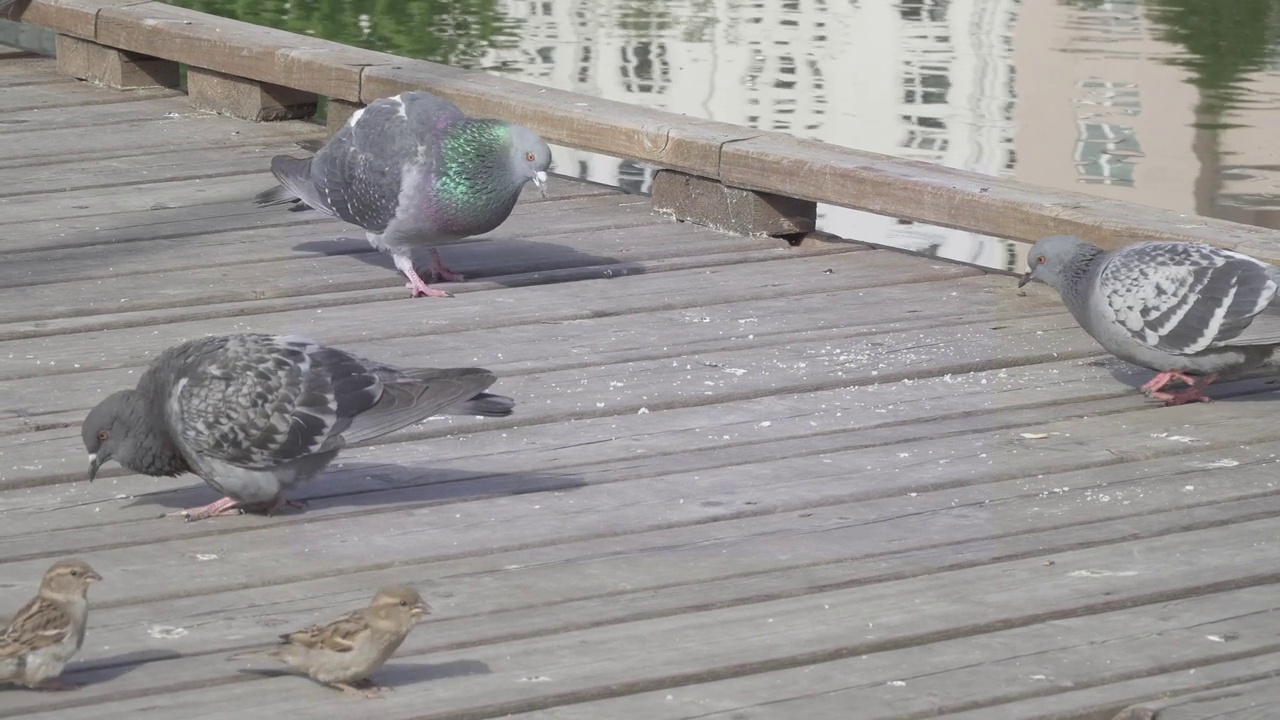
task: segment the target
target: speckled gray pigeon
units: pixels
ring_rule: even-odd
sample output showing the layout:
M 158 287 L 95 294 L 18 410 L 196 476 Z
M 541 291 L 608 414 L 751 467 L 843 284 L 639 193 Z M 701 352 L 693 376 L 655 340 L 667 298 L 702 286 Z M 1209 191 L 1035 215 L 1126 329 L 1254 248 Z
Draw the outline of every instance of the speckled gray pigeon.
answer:
M 153 476 L 176 476 L 190 471 L 226 497 L 208 505 L 173 513 L 191 520 L 252 510 L 270 512 L 282 503 L 302 505 L 284 498 L 284 490 L 321 472 L 346 445 L 373 439 L 436 414 L 509 416 L 514 400 L 482 392 L 496 380 L 492 372 L 481 368 L 397 369 L 298 337 L 248 334 L 200 338 L 168 349 L 142 374 L 136 389 L 120 391 L 104 399 L 89 414 L 82 427 L 82 438 L 89 455 L 89 478 L 91 482 L 102 464 L 113 459 L 135 472 Z
M 435 247 L 493 230 L 508 218 L 524 185 L 532 179 L 544 193 L 551 153 L 545 142 L 529 128 L 501 121 L 469 118 L 452 103 L 420 90 L 380 99 L 353 114 L 348 123 L 311 159 L 275 156 L 270 168 L 282 186 L 260 193 L 255 200 L 260 205 L 294 203 L 293 210 L 312 208 L 363 228 L 372 247 L 392 255 L 397 268 L 406 275 L 412 296 L 448 297 L 446 292 L 427 287 L 414 267 L 413 249 L 430 248 L 432 282 L 464 279 L 444 266 Z
M 1280 317 L 1274 312 L 1262 312 L 1276 303 L 1280 274 L 1274 267 L 1243 254 L 1202 244 L 1170 242 L 1143 242 L 1108 252 L 1075 236 L 1049 236 L 1036 241 L 1028 254 L 1028 270 L 1019 283 L 1019 288 L 1036 278 L 1055 288 L 1076 320 L 1103 348 L 1126 361 L 1159 372 L 1141 390 L 1171 405 L 1210 400 L 1202 391 L 1222 374 L 1236 374 L 1269 364 L 1280 341 Z M 1186 390 L 1161 392 L 1174 379 L 1187 383 Z

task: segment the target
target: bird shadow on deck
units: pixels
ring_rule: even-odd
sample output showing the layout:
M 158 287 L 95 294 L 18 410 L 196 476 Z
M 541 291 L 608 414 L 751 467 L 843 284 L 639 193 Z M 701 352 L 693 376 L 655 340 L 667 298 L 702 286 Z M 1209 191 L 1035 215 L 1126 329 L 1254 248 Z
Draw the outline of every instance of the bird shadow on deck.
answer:
M 494 497 L 570 490 L 586 486 L 587 482 L 575 476 L 531 473 L 493 473 L 453 470 L 435 470 L 424 467 L 387 464 L 349 463 L 328 470 L 310 482 L 294 487 L 287 497 L 307 502 L 307 508 L 300 509 L 285 508 L 275 514 L 281 517 L 300 515 L 325 508 L 355 508 L 401 504 L 442 504 Z M 199 482 L 182 488 L 136 496 L 126 507 L 151 505 L 174 509 L 196 507 L 216 500 L 218 496 L 212 489 Z
M 460 660 L 438 663 L 397 662 L 393 657 L 383 668 L 373 674 L 371 679 L 378 684 L 395 688 L 419 683 L 436 681 L 466 676 L 492 674 L 492 670 L 486 663 L 476 660 Z M 244 667 L 238 669 L 238 674 L 265 679 L 293 676 L 303 680 L 308 679 L 299 673 L 284 669 L 257 667 Z
M 72 683 L 89 685 L 110 682 L 150 663 L 177 659 L 183 656 L 179 653 L 171 650 L 141 650 L 101 659 L 79 665 L 69 666 L 65 678 Z
M 1280 390 L 1280 372 L 1273 370 L 1254 370 L 1239 377 L 1218 381 L 1209 386 L 1207 394 L 1215 400 L 1238 402 L 1243 401 L 1280 401 L 1275 393 Z M 1140 387 L 1155 376 L 1155 372 L 1134 366 L 1114 358 L 1107 358 L 1090 361 L 1088 365 L 1109 369 L 1111 376 L 1120 384 L 1131 388 L 1136 392 L 1141 392 Z M 1171 385 L 1171 387 L 1181 387 L 1181 385 Z
M 637 275 L 647 272 L 644 265 L 610 256 L 583 252 L 574 248 L 553 243 L 509 237 L 484 237 L 439 247 L 441 261 L 450 269 L 463 275 L 469 280 L 484 280 L 505 287 L 518 287 L 546 282 L 548 278 L 539 276 L 554 272 L 556 281 Z M 392 278 L 400 275 L 390 255 L 382 252 L 352 252 L 350 243 L 356 240 L 348 235 L 334 238 L 302 242 L 292 247 L 295 251 L 312 253 L 328 257 L 339 256 L 386 269 Z M 415 253 L 415 266 L 421 273 L 430 269 L 430 259 L 426 249 Z M 368 243 L 360 239 L 367 249 Z

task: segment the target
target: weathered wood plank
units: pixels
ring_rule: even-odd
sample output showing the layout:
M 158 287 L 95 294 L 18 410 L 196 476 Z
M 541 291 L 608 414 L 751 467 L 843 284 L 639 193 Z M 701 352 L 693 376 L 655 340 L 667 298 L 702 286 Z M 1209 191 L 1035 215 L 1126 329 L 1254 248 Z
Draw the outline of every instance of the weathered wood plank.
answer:
M 75 81 L 50 73 L 51 67 L 48 58 L 35 54 L 17 51 L 0 53 L 0 88 L 4 88 L 37 84 L 67 84 Z
M 188 257 L 186 266 L 153 272 L 150 258 L 135 252 L 118 258 L 113 256 L 114 244 L 99 244 L 76 252 L 100 258 L 102 264 L 86 268 L 98 281 L 62 280 L 49 265 L 26 262 L 0 271 L 0 287 L 24 286 L 20 300 L 0 311 L 0 324 L 226 303 L 276 297 L 297 297 L 362 289 L 403 287 L 404 281 L 387 256 L 373 250 L 363 238 L 334 243 L 316 230 L 344 228 L 310 225 L 310 240 L 292 233 L 293 251 L 287 256 L 247 262 L 245 258 L 229 256 L 221 262 L 199 263 Z M 508 284 L 504 277 L 574 268 L 613 266 L 616 275 L 645 272 L 645 262 L 695 256 L 701 248 L 690 242 L 684 252 L 664 253 L 643 243 L 648 238 L 670 233 L 667 228 L 653 227 L 647 212 L 630 214 L 609 197 L 597 196 L 584 199 L 601 207 L 575 212 L 568 208 L 555 224 L 547 222 L 552 213 L 521 213 L 491 235 L 443 250 L 451 265 L 471 278 L 489 278 L 491 283 Z M 628 253 L 615 255 L 593 254 L 602 239 L 625 243 Z M 471 281 L 457 288 L 458 292 L 474 292 L 490 286 Z M 788 248 L 776 247 L 766 251 L 769 258 L 788 258 Z M 540 224 L 543 228 L 536 241 L 522 239 L 533 236 Z M 206 245 L 192 245 L 209 253 L 213 249 Z M 238 238 L 218 238 L 233 243 Z M 732 239 L 720 240 L 726 247 Z
M 183 97 L 179 91 L 168 89 L 143 89 L 124 91 L 112 91 L 85 83 L 54 83 L 50 84 L 30 84 L 15 88 L 0 88 L 0 119 L 11 112 L 80 108 L 160 98 Z
M 779 440 L 887 424 L 896 428 L 907 422 L 948 417 L 964 426 L 964 418 L 978 407 L 1013 409 L 1050 401 L 1123 399 L 1122 408 L 1142 407 L 1126 386 L 1113 382 L 1109 368 L 1076 368 L 1061 364 L 967 377 L 929 376 L 927 367 L 918 369 L 916 380 L 906 387 L 865 385 L 852 378 L 830 390 L 778 397 L 753 391 L 739 408 L 713 396 L 671 415 L 653 412 L 674 403 L 660 391 L 643 400 L 646 385 L 617 379 L 623 368 L 663 366 L 677 350 L 644 348 L 645 332 L 631 331 L 633 339 L 619 338 L 613 381 L 608 369 L 577 398 L 580 405 L 605 405 L 591 414 L 609 420 L 599 423 L 580 417 L 575 422 L 575 433 L 583 446 L 603 453 L 580 450 L 571 456 L 570 464 L 593 466 L 612 460 L 634 471 L 652 464 L 654 453 L 679 455 L 668 461 L 713 467 L 724 462 L 713 452 L 704 459 L 694 451 L 709 448 L 727 451 L 747 443 Z M 540 390 L 540 380 L 570 382 L 575 369 L 585 364 L 577 353 L 548 360 L 536 356 L 541 345 L 522 342 L 531 332 L 514 337 L 495 364 L 504 377 L 502 390 L 516 395 L 521 403 L 516 420 L 525 439 L 511 447 L 492 419 L 474 425 L 474 431 L 491 434 L 484 443 L 503 459 L 498 465 L 518 470 L 520 462 L 553 468 L 567 461 L 559 456 L 556 425 L 539 430 L 529 425 L 561 407 L 555 390 Z M 5 441 L 5 484 L 38 484 L 83 476 L 84 466 L 77 427 L 61 431 L 23 430 Z M 413 461 L 421 457 L 415 448 L 388 445 L 404 434 L 437 436 L 455 427 L 452 422 L 443 426 L 431 424 L 390 437 L 366 451 L 350 449 L 344 457 L 355 463 Z M 412 365 L 418 339 L 405 339 L 370 345 L 352 345 L 355 351 Z M 686 347 L 696 357 L 730 348 L 738 354 L 751 347 L 738 338 L 715 339 L 720 331 L 711 330 L 702 343 L 692 342 Z M 466 362 L 473 350 L 469 341 L 441 336 L 444 363 Z M 918 328 L 953 326 L 967 318 L 963 315 L 922 320 Z M 452 457 L 472 455 L 467 449 L 433 449 L 433 464 Z M 690 379 L 716 383 L 720 372 L 701 366 Z M 641 403 L 618 404 L 623 386 L 642 397 Z M 144 481 L 121 489 L 130 495 L 154 489 L 154 482 Z M 532 395 L 508 372 L 540 373 L 528 381 Z M 578 327 L 572 335 L 552 336 L 549 341 L 578 345 Z M 65 411 L 73 426 L 87 411 L 89 400 L 83 409 Z M 115 388 L 106 380 L 86 392 L 95 396 Z M 609 324 L 581 327 L 583 335 L 609 330 Z M 774 381 L 758 373 L 755 388 Z M 781 336 L 771 342 L 779 345 L 796 336 Z M 120 473 L 109 469 L 100 475 L 106 479 Z M 660 321 L 652 332 L 663 332 Z
M 11 111 L 4 114 L 5 123 L 0 125 L 0 135 L 20 135 L 33 131 L 49 131 L 61 129 L 116 126 L 130 123 L 171 122 L 178 118 L 197 127 L 217 122 L 217 118 L 193 111 L 178 97 L 160 97 L 98 106 L 78 111 L 74 108 L 43 110 Z M 79 81 L 59 77 L 57 82 L 74 83 Z M 33 77 L 48 77 L 48 72 L 41 72 Z M 141 150 L 154 152 L 153 148 L 143 146 Z M 28 147 L 28 152 L 39 151 L 34 147 Z M 95 154 L 99 149 L 95 144 Z
M 298 228 L 301 234 L 311 227 L 311 238 L 317 242 L 316 251 L 323 252 L 329 249 L 328 239 L 346 236 L 363 237 L 359 229 L 318 213 L 288 211 L 281 208 L 258 208 L 252 202 L 253 195 L 237 196 L 233 193 L 232 199 L 202 204 L 189 204 L 180 196 L 168 203 L 157 203 L 155 207 L 131 212 L 110 212 L 63 218 L 57 217 L 10 224 L 5 227 L 15 238 L 0 247 L 11 258 L 20 253 L 54 250 L 109 244 L 118 245 L 149 240 L 186 240 L 188 246 L 197 246 L 209 236 L 235 231 L 258 230 L 260 237 L 268 241 L 288 240 L 289 227 Z M 564 212 L 633 202 L 621 196 L 587 190 L 579 192 L 553 181 L 556 187 L 554 200 L 543 201 L 524 196 L 512 212 L 513 219 L 531 211 L 528 206 L 540 202 L 573 202 L 563 207 Z M 271 187 L 272 181 L 268 175 L 248 174 L 240 191 L 253 193 Z M 20 201 L 15 198 L 0 198 L 0 207 Z M 607 227 L 620 218 L 602 223 L 597 216 L 594 226 Z M 116 187 L 116 193 L 127 193 L 133 185 Z M 504 233 L 505 224 L 488 236 Z M 95 191 L 84 190 L 82 196 L 92 195 Z
M 1276 582 L 1277 575 L 1257 572 L 1257 563 L 1269 550 L 1262 547 L 1277 530 L 1277 521 L 1271 518 L 1121 544 L 1143 555 L 1143 561 L 1168 570 L 1158 573 L 1144 572 L 1134 561 L 1117 563 L 1114 546 L 1059 553 L 1052 569 L 1033 558 L 904 580 L 821 591 L 784 599 L 764 598 L 747 604 L 623 622 L 477 647 L 430 653 L 435 662 L 482 661 L 490 672 L 430 686 L 432 714 L 446 718 L 446 710 L 468 708 L 469 717 L 492 717 L 658 687 L 668 687 L 886 651 L 934 641 L 1119 610 L 1130 606 L 1174 599 L 1186 593 L 1198 594 Z M 86 706 L 87 717 L 113 717 L 128 709 L 165 713 L 192 702 L 189 693 L 171 691 L 215 682 L 250 681 L 288 706 L 308 707 L 302 699 L 317 689 L 290 679 L 259 679 L 234 675 L 219 658 L 190 657 L 162 663 L 148 673 L 132 673 L 116 679 L 111 689 L 87 687 L 70 702 Z M 383 717 L 420 717 L 428 688 L 407 683 L 380 708 Z M 171 692 L 139 702 L 101 703 L 104 691 L 118 696 L 162 687 Z M 874 631 L 860 637 L 830 632 L 829 627 L 855 627 L 877 617 Z M 412 658 L 427 641 L 425 633 L 406 642 L 404 655 Z M 552 686 L 516 681 L 532 672 L 554 679 Z M 958 584 L 972 589 L 964 602 L 957 602 L 947 589 Z M 592 648 L 592 662 L 582 662 L 583 647 Z M 233 697 L 256 703 L 258 698 L 237 692 Z M 229 699 L 221 707 L 223 711 L 241 700 Z M 1135 569 L 1144 582 L 1135 582 L 1129 569 Z M 1007 607 L 1026 608 L 1010 617 Z M 485 704 L 477 707 L 475 697 L 485 697 Z
M 788 298 L 750 298 L 701 309 L 675 308 L 646 313 L 616 312 L 579 320 L 559 320 L 552 314 L 532 327 L 503 311 L 503 304 L 475 309 L 443 308 L 432 331 L 430 356 L 434 363 L 473 360 L 496 349 L 493 359 L 504 367 L 526 370 L 561 368 L 588 349 L 603 360 L 619 361 L 639 359 L 661 349 L 663 339 L 674 325 L 686 328 L 689 351 L 725 348 L 749 338 L 838 328 L 869 327 L 891 323 L 894 328 L 906 329 L 936 322 L 938 318 L 979 320 L 995 311 L 984 305 L 954 300 L 938 303 L 924 302 L 915 284 L 860 287 L 856 281 L 849 289 L 839 288 Z M 208 322 L 176 327 L 163 325 L 142 338 L 134 330 L 51 336 L 35 341 L 0 341 L 0 378 L 8 379 L 141 365 L 155 350 L 207 332 L 216 332 L 219 324 Z M 421 347 L 395 341 L 384 344 L 377 340 L 404 335 L 402 328 L 390 327 L 333 336 L 326 341 L 336 344 L 359 342 L 364 352 L 411 363 L 424 361 Z M 991 283 L 988 276 L 950 277 L 934 286 L 940 295 L 953 290 L 983 292 Z M 834 302 L 866 305 L 867 309 L 846 321 L 817 312 Z M 655 240 L 659 252 L 689 257 L 703 267 L 715 261 L 686 244 L 680 253 Z M 546 342 L 564 342 L 568 352 L 547 357 Z M 1029 303 L 1025 312 L 1032 316 L 1059 310 Z M 246 254 L 269 249 L 256 243 L 243 250 L 237 244 L 227 251 Z M 792 249 L 752 250 L 762 255 L 791 256 Z M 656 251 L 637 245 L 633 263 Z M 510 334 L 498 340 L 490 330 L 504 326 Z M 91 355 L 80 352 L 87 342 L 98 349 Z M 697 250 L 732 252 L 732 248 L 701 247 Z M 878 306 L 879 302 L 902 303 L 894 308 Z M 606 347 L 599 344 L 599 337 L 609 337 Z M 898 315 L 907 305 L 906 320 Z M 74 367 L 66 365 L 67 358 L 74 358 Z
M 1170 419 L 1159 413 L 1096 419 L 1088 425 L 1072 421 L 1043 427 L 1035 419 L 1038 408 L 1026 404 L 1037 389 L 1030 387 L 1023 393 L 1013 393 L 988 416 L 960 413 L 920 421 L 909 417 L 889 422 L 874 422 L 854 430 L 840 430 L 842 412 L 801 418 L 795 425 L 816 424 L 811 436 L 788 434 L 775 441 L 771 432 L 739 421 L 708 436 L 724 440 L 672 441 L 669 428 L 645 444 L 613 445 L 596 459 L 569 465 L 502 451 L 485 458 L 464 450 L 461 463 L 442 460 L 458 449 L 442 448 L 441 457 L 418 446 L 385 445 L 350 451 L 334 472 L 299 495 L 333 499 L 334 516 L 346 516 L 344 493 L 360 493 L 358 516 L 378 506 L 388 510 L 412 497 L 431 506 L 441 501 L 458 502 L 521 488 L 521 469 L 532 465 L 557 472 L 547 479 L 529 478 L 523 488 L 562 487 L 566 478 L 591 485 L 658 476 L 676 495 L 694 484 L 719 497 L 742 493 L 759 501 L 762 484 L 796 473 L 803 479 L 787 480 L 784 507 L 807 507 L 810 502 L 841 502 L 958 487 L 968 480 L 994 482 L 1014 479 L 1027 472 L 1025 465 L 1011 464 L 979 475 L 978 471 L 991 465 L 990 457 L 1021 457 L 1043 446 L 1045 457 L 1025 461 L 1039 463 L 1032 472 L 1060 472 L 1086 466 L 1096 468 L 1140 460 L 1273 439 L 1277 435 L 1259 424 L 1255 435 L 1244 435 L 1229 418 L 1197 425 L 1195 437 L 1150 432 L 1152 427 L 1170 428 Z M 1124 398 L 1060 408 L 1062 416 L 1076 417 L 1138 409 Z M 126 478 L 113 484 L 107 496 L 145 494 L 157 485 L 188 486 L 191 480 L 162 481 Z M 52 490 L 44 496 L 56 505 L 85 503 L 100 507 L 92 489 L 83 486 L 76 490 Z M 822 488 L 843 477 L 851 461 L 867 468 L 855 492 L 836 495 Z M 931 457 L 930 462 L 917 468 L 905 490 L 894 457 Z M 1063 439 L 1028 442 L 1012 430 L 1033 430 Z M 142 505 L 160 499 L 167 505 L 192 504 L 195 496 L 143 498 Z M 534 445 L 534 453 L 556 454 L 557 447 L 539 448 L 543 440 L 526 432 L 523 442 Z M 900 429 L 907 423 L 918 429 L 919 435 L 937 440 L 907 442 Z M 66 550 L 95 548 L 102 540 L 89 536 Z M 137 519 L 155 516 L 146 507 L 114 517 Z M 734 511 L 742 505 L 723 501 L 723 510 Z M 432 469 L 413 469 L 428 457 Z M 576 512 L 588 512 L 579 494 Z M 475 480 L 490 490 L 472 490 Z M 479 447 L 489 447 L 481 433 Z M 761 510 L 776 511 L 768 502 Z M 305 522 L 322 516 L 307 514 Z M 477 475 L 476 461 L 485 466 Z M 997 437 L 981 436 L 999 430 Z
M 858 707 L 858 718 L 889 720 L 905 717 L 952 717 L 949 710 L 967 707 L 966 717 L 1031 718 L 1005 709 L 1008 702 L 1072 692 L 1073 687 L 1107 687 L 1125 679 L 1131 693 L 1146 682 L 1156 685 L 1167 681 L 1158 676 L 1176 669 L 1189 680 L 1199 680 L 1186 669 L 1201 670 L 1225 659 L 1249 657 L 1257 670 L 1280 669 L 1280 656 L 1265 624 L 1276 604 L 1268 598 L 1275 586 L 1266 586 L 1079 618 L 1071 618 L 970 638 L 930 643 L 920 647 L 716 682 L 543 710 L 536 715 L 551 720 L 582 720 L 605 717 L 639 717 L 662 720 L 691 717 L 746 720 L 805 717 L 835 720 L 848 717 L 849 707 Z M 1203 693 L 1204 701 L 1222 700 L 1226 706 L 1249 707 L 1248 690 L 1262 690 L 1258 687 L 1228 688 Z M 1203 713 L 1168 716 L 1182 720 L 1234 716 Z M 1199 662 L 1189 659 L 1189 650 L 1211 643 Z M 1115 720 L 1155 720 L 1158 716 L 1139 714 L 1117 716 Z M 1077 712 L 1054 718 L 1096 717 Z M 1186 703 L 1192 713 L 1199 711 L 1196 705 Z M 1232 638 L 1229 644 L 1211 638 Z
M 302 122 L 291 122 L 267 125 L 243 123 L 209 114 L 191 115 L 186 105 L 174 102 L 166 112 L 163 107 L 150 109 L 161 111 L 155 116 L 117 122 L 106 132 L 94 137 L 91 156 L 101 159 L 130 157 L 160 152 L 175 152 L 192 149 L 196 146 L 207 148 L 242 146 L 260 143 L 286 154 L 304 155 L 297 144 L 315 138 L 318 126 Z M 57 162 L 82 162 L 88 154 L 83 128 L 50 122 L 49 128 L 23 126 L 23 132 L 8 134 L 9 140 L 0 144 L 0 167 L 8 169 L 26 168 Z M 79 111 L 73 108 L 44 111 L 52 118 L 56 113 Z M 99 88 L 95 92 L 110 92 Z
M 617 445 L 601 465 L 608 475 L 580 463 L 577 468 L 548 465 L 541 476 L 510 470 L 525 458 L 504 456 L 494 464 L 474 454 L 460 462 L 432 458 L 431 470 L 394 471 L 396 459 L 369 455 L 347 460 L 311 487 L 313 506 L 304 516 L 231 519 L 239 533 L 305 525 L 317 532 L 374 526 L 373 517 L 409 510 L 450 524 L 462 518 L 446 550 L 431 543 L 410 545 L 383 559 L 411 564 L 529 547 L 504 542 L 522 531 L 484 533 L 464 519 L 485 513 L 513 524 L 530 508 L 523 498 L 507 504 L 492 498 L 518 493 L 567 522 L 559 543 L 554 534 L 535 544 L 549 546 L 679 528 L 692 537 L 678 551 L 668 544 L 644 563 L 675 555 L 689 560 L 687 568 L 655 573 L 653 582 L 697 584 L 706 572 L 737 574 L 843 562 L 858 548 L 869 557 L 932 548 L 943 554 L 950 545 L 1002 538 L 997 557 L 1052 552 L 1050 547 L 1014 543 L 1019 535 L 1074 528 L 1062 540 L 1071 547 L 1127 538 L 1133 529 L 1092 531 L 1078 527 L 1108 520 L 1171 512 L 1169 522 L 1202 525 L 1207 517 L 1253 516 L 1274 492 L 1268 484 L 1276 443 L 1267 441 L 1254 450 L 1232 446 L 1219 435 L 1187 447 L 1121 427 L 1105 449 L 1112 455 L 1082 455 L 1075 464 L 1062 459 L 1041 469 L 1028 460 L 983 476 L 990 454 L 1017 448 L 1009 421 L 992 413 L 966 427 L 955 418 L 928 419 L 919 425 L 942 436 L 935 443 L 897 439 L 884 427 L 843 434 L 848 448 L 809 457 L 803 438 L 769 442 L 772 457 L 792 456 L 792 463 L 777 460 L 756 472 L 752 456 L 709 463 L 705 447 L 692 462 L 698 470 L 685 472 L 672 455 L 627 462 L 627 448 Z M 252 540 L 222 540 L 226 523 L 185 524 L 158 517 L 158 508 L 194 502 L 201 493 L 184 490 L 165 496 L 148 488 L 190 482 L 121 478 L 106 494 L 90 485 L 23 492 L 21 501 L 3 509 L 12 523 L 41 519 L 38 532 L 6 529 L 3 541 L 9 563 L 173 541 L 212 542 L 245 561 L 256 557 Z M 739 533 L 781 542 L 792 535 L 805 545 L 802 554 L 748 551 L 723 568 L 707 562 Z M 932 455 L 940 466 L 921 479 L 903 482 L 885 461 L 902 456 Z M 1082 425 L 1081 418 L 1108 405 L 1095 402 L 1068 408 L 1068 421 L 1031 427 L 1063 432 Z M 865 473 L 857 490 L 843 488 L 835 465 L 850 462 L 881 466 Z M 707 547 L 702 524 L 748 520 L 727 536 L 725 527 L 707 529 L 721 539 Z M 793 463 L 799 471 L 817 469 L 816 476 L 788 480 L 777 471 Z M 617 516 L 606 532 L 585 525 L 601 513 Z M 648 511 L 688 503 L 679 515 Z M 565 500 L 530 495 L 567 489 Z M 1115 467 L 1111 480 L 1097 480 L 1099 467 Z M 1024 422 L 1029 412 L 1016 408 L 1004 411 Z M 874 518 L 894 518 L 890 527 L 877 524 Z M 24 552 L 39 537 L 39 553 Z M 545 592 L 560 593 L 557 580 Z M 688 493 L 698 488 L 697 505 Z M 900 563 L 889 574 L 907 571 Z
M 1275 717 L 1280 710 L 1280 686 L 1276 683 L 1280 675 L 1280 667 L 1276 667 L 1266 680 L 1243 683 L 1173 698 L 1145 703 L 1128 708 L 1116 716 L 1114 720 L 1201 720 L 1208 717 L 1217 720 L 1264 720 Z M 1280 655 L 1276 660 L 1266 663 L 1273 666 L 1280 665 Z
M 956 712 L 941 716 L 949 720 L 1076 720 L 1083 718 L 1102 720 L 1114 720 L 1115 714 L 1133 703 L 1155 695 L 1180 695 L 1199 692 L 1209 692 L 1260 680 L 1271 681 L 1280 670 L 1280 655 L 1273 653 L 1198 665 L 1193 670 L 1184 668 L 1162 674 L 1078 689 L 1016 701 L 995 707 Z
M 880 347 L 863 338 L 846 349 L 831 348 L 827 340 L 814 340 L 779 350 L 779 358 L 754 358 L 753 363 L 760 363 L 758 375 L 725 372 L 722 368 L 738 368 L 738 361 L 731 351 L 702 357 L 702 365 L 691 372 L 681 364 L 673 365 L 669 359 L 650 360 L 654 372 L 670 378 L 672 389 L 663 395 L 682 395 L 685 399 L 674 400 L 678 404 L 699 404 L 694 400 L 709 399 L 720 389 L 735 386 L 795 382 L 797 389 L 831 387 L 852 383 L 853 377 L 887 381 L 899 373 L 881 369 L 879 361 L 871 359 Z M 103 395 L 105 389 L 123 383 L 131 385 L 133 369 L 77 373 L 55 378 L 38 378 L 0 384 L 0 415 L 13 419 L 29 418 L 43 424 L 53 413 L 89 407 Z M 335 308 L 332 312 L 302 311 L 254 318 L 252 327 L 221 325 L 223 331 L 250 329 L 265 332 L 309 332 L 319 320 L 336 335 L 344 317 L 352 318 L 346 332 L 358 333 L 378 311 L 370 305 L 354 308 Z M 576 307 L 569 305 L 559 318 L 540 317 L 538 312 L 530 313 L 532 322 L 592 317 L 619 297 L 635 295 L 628 289 L 655 284 L 665 278 L 669 286 L 682 286 L 683 275 L 696 273 L 705 277 L 721 268 L 656 274 L 653 282 L 632 284 L 646 275 L 596 282 L 622 286 L 592 293 L 591 282 L 573 283 L 569 288 L 578 287 L 584 296 Z M 914 364 L 925 366 L 928 358 L 947 358 L 932 370 L 958 372 L 989 367 L 990 338 L 978 337 L 963 346 L 969 349 L 949 348 L 936 342 L 917 353 L 905 349 Z M 1033 334 L 1042 330 L 1043 320 L 1028 330 L 1025 321 L 1022 327 L 1008 326 L 1007 337 L 1008 357 L 994 361 L 996 366 L 1009 366 L 1053 359 L 1053 350 L 1037 348 L 1027 355 L 1018 354 L 1014 343 L 1023 342 L 1018 332 Z M 1051 347 L 1051 339 L 1078 357 L 1097 354 L 1093 342 L 1073 327 L 1064 335 L 1045 335 L 1044 347 Z M 784 369 L 782 357 L 797 362 L 829 363 L 835 366 L 830 374 L 813 381 L 802 376 L 778 377 L 773 373 Z M 577 368 L 578 381 L 566 386 L 572 388 L 598 382 L 607 390 L 609 380 L 617 380 L 617 370 L 588 367 Z M 829 258 L 820 257 L 772 262 L 788 265 L 782 271 L 804 272 L 820 262 L 829 262 Z M 427 316 L 418 322 L 416 331 L 445 331 L 447 323 Z M 671 296 L 652 299 L 651 309 L 668 309 L 689 306 Z M 501 292 L 516 293 L 517 298 L 534 297 L 553 288 L 533 286 Z M 145 358 L 168 346 L 146 342 L 152 337 L 143 336 Z M 864 276 L 864 285 L 889 284 L 887 277 Z M 985 330 L 990 321 L 963 328 L 969 331 Z M 415 329 L 410 323 L 394 334 L 411 335 Z M 865 362 L 870 358 L 870 365 L 850 366 L 847 361 Z M 48 358 L 53 362 L 75 362 L 69 358 Z M 588 415 L 601 414 L 593 410 L 579 408 Z M 503 318 L 501 325 L 510 325 L 513 318 Z M 679 355 L 679 345 L 666 352 Z M 637 401 L 630 398 L 622 401 L 630 406 Z M 937 279 L 937 275 L 924 274 L 926 278 Z M 520 308 L 521 304 L 512 302 L 511 308 Z M 615 391 L 614 402 L 622 400 Z M 851 335 L 861 335 L 857 330 L 850 330 Z M 302 322 L 288 322 L 299 316 Z M 406 301 L 403 297 L 398 304 L 401 308 Z M 468 322 L 467 330 L 478 324 Z M 742 266 L 726 266 L 740 271 Z M 628 390 L 625 395 L 639 398 Z M 703 297 L 697 290 L 691 296 Z M 741 278 L 742 272 L 729 274 Z M 567 292 L 565 298 L 577 299 Z M 912 369 L 907 376 L 919 374 Z
M 23 196 L 139 184 L 147 182 L 185 180 L 256 173 L 269 166 L 271 157 L 282 149 L 268 146 L 239 144 L 228 147 L 206 148 L 196 145 L 186 150 L 123 158 L 94 158 L 85 160 L 55 163 L 24 168 L 22 185 L 5 188 L 0 193 L 0 197 Z

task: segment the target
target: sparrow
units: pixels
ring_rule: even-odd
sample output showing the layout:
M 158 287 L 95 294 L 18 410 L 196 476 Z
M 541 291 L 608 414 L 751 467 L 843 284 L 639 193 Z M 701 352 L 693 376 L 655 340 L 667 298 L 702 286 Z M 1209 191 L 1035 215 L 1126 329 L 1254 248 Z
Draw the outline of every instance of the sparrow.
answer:
M 35 689 L 62 690 L 77 689 L 76 685 L 63 683 L 59 678 L 66 664 L 83 645 L 88 612 L 87 592 L 89 585 L 103 578 L 86 563 L 78 560 L 63 560 L 56 563 L 45 573 L 36 596 L 15 613 L 0 633 L 0 683 L 11 683 Z
M 316 681 L 360 697 L 372 699 L 382 697 L 381 692 L 392 689 L 374 685 L 368 676 L 382 667 L 403 642 L 418 619 L 432 610 L 412 587 L 399 586 L 380 589 L 368 607 L 348 613 L 326 624 L 313 625 L 298 631 L 281 635 L 281 643 L 273 648 L 233 654 L 229 659 L 265 657 L 281 661 L 303 672 Z

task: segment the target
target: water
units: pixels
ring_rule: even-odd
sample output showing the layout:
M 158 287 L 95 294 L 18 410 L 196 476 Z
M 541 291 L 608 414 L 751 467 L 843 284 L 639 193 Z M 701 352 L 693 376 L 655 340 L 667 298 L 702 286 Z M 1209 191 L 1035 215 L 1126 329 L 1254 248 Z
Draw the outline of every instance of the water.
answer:
M 1280 142 L 1271 141 L 1280 125 L 1280 0 L 375 0 L 171 0 L 178 5 L 356 45 L 491 72 L 572 91 L 1070 190 L 1280 229 Z M 1006 270 L 1020 265 L 1020 244 L 833 207 L 821 207 L 821 227 L 843 236 Z M 557 147 L 556 171 L 643 192 L 654 169 L 615 159 Z

